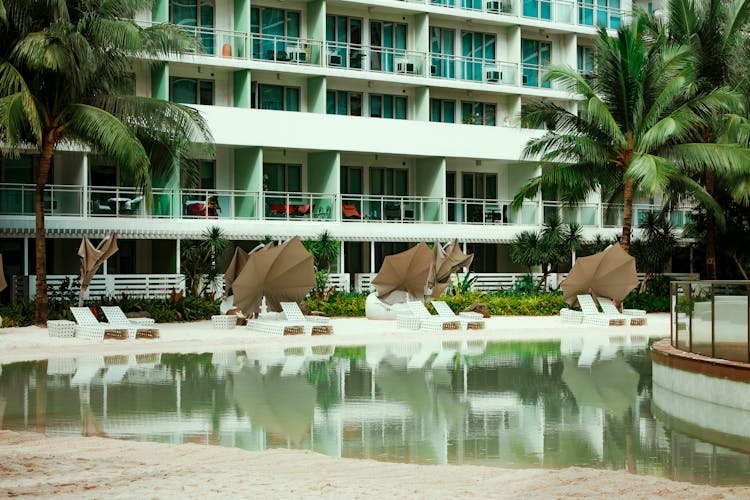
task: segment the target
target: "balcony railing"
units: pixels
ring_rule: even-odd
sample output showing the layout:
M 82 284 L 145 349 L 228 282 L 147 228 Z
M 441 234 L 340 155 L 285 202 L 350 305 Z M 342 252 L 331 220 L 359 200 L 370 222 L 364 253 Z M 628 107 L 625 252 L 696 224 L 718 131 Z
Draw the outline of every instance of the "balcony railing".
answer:
M 443 200 L 438 198 L 407 196 L 389 196 L 355 195 L 343 194 L 341 198 L 341 221 L 378 222 L 443 223 Z
M 750 281 L 700 281 L 686 282 L 670 283 L 671 321 L 671 345 L 678 349 L 711 357 L 746 363 L 750 362 L 750 316 L 748 302 L 750 295 Z
M 511 200 L 425 197 L 419 196 L 387 196 L 300 192 L 257 192 L 241 190 L 212 189 L 187 190 L 156 188 L 147 202 L 142 192 L 132 187 L 89 187 L 51 184 L 46 186 L 44 194 L 45 214 L 52 216 L 169 219 L 260 220 L 431 223 L 498 225 L 539 225 L 553 215 L 565 222 L 576 222 L 588 228 L 616 228 L 622 226 L 623 206 L 598 203 L 588 203 L 569 208 L 558 202 L 525 201 L 520 209 L 511 209 Z M 34 184 L 0 184 L 0 216 L 34 216 Z M 691 207 L 677 206 L 669 212 L 671 224 L 680 229 L 689 220 Z M 633 208 L 633 225 L 638 228 L 647 213 L 660 211 L 659 205 L 635 204 Z
M 430 53 L 430 74 L 431 78 L 454 79 L 487 83 L 513 85 L 519 85 L 517 64 L 494 60 L 445 54 Z

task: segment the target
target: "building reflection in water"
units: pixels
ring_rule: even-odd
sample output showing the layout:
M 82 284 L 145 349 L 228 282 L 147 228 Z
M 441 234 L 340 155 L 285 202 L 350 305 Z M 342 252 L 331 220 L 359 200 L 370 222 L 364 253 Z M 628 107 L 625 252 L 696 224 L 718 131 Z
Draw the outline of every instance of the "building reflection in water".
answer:
M 3 429 L 45 431 L 51 435 L 96 435 L 172 443 L 199 442 L 257 450 L 276 447 L 306 448 L 332 456 L 420 463 L 476 464 L 505 467 L 556 467 L 581 466 L 626 470 L 687 481 L 716 484 L 750 484 L 750 442 L 701 434 L 700 428 L 682 432 L 673 423 L 665 424 L 652 413 L 651 365 L 646 338 L 628 335 L 597 339 L 567 338 L 563 341 L 535 342 L 434 341 L 408 344 L 349 347 L 315 346 L 194 354 L 158 354 L 127 356 L 85 357 L 3 365 L 0 380 L 0 421 Z

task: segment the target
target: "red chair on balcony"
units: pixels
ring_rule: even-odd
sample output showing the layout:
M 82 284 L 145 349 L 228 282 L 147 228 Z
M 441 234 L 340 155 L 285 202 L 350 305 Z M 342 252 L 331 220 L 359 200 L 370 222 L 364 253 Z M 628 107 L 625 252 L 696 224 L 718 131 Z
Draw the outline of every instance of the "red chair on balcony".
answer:
M 342 204 L 342 215 L 347 219 L 362 219 L 365 217 L 359 213 L 355 205 L 353 204 Z
M 303 216 L 307 215 L 310 213 L 311 205 L 309 204 L 303 204 L 305 205 L 301 205 L 297 206 L 297 214 Z
M 269 203 L 269 210 L 272 215 L 290 215 L 294 213 L 294 207 L 281 203 Z

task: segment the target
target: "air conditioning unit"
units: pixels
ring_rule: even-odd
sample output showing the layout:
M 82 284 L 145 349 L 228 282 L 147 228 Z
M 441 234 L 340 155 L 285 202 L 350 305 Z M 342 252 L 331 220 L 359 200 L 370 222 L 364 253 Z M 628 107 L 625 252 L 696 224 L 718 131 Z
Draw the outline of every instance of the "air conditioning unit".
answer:
M 342 64 L 342 56 L 338 54 L 328 54 L 328 65 L 331 66 L 341 66 Z
M 488 0 L 486 3 L 486 9 L 488 12 L 499 13 L 500 11 L 500 2 L 497 0 Z
M 495 82 L 495 83 L 499 82 L 502 78 L 502 74 L 500 71 L 493 69 L 489 70 L 485 70 L 485 80 L 488 82 Z
M 406 61 L 401 61 L 396 63 L 396 72 L 401 73 L 407 73 L 409 74 L 414 73 L 415 67 L 413 63 Z

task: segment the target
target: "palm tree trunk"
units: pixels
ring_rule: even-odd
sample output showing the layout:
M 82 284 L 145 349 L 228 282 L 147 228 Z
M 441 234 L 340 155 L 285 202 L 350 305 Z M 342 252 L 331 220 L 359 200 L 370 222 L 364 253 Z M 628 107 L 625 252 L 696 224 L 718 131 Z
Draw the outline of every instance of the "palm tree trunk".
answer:
M 706 251 L 706 279 L 717 280 L 716 255 L 716 223 L 714 218 L 711 214 L 707 214 L 706 221 L 706 235 L 705 239 Z M 713 198 L 715 189 L 715 175 L 713 171 L 707 168 L 705 171 L 705 188 L 707 193 Z
M 35 208 L 36 236 L 35 243 L 36 265 L 35 324 L 39 326 L 45 326 L 48 318 L 48 302 L 46 272 L 46 244 L 44 210 L 44 202 L 43 198 L 55 145 L 55 132 L 51 129 L 45 135 L 35 189 Z
M 621 243 L 622 248 L 628 253 L 630 244 L 632 227 L 633 205 L 633 179 L 627 178 L 624 182 L 624 200 L 623 223 Z

